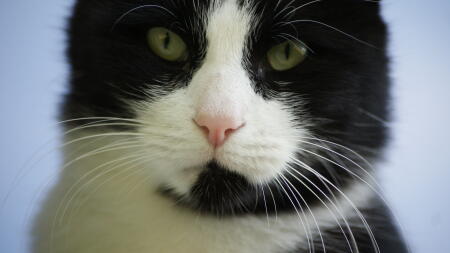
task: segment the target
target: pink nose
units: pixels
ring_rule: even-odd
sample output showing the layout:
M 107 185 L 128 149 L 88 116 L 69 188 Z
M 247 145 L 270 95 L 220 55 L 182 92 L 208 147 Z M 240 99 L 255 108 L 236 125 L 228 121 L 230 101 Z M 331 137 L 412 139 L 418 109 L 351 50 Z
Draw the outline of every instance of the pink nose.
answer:
M 243 121 L 236 118 L 224 116 L 211 116 L 207 114 L 198 114 L 194 120 L 197 125 L 204 130 L 208 137 L 208 141 L 212 146 L 217 147 L 221 146 L 226 140 L 229 135 L 234 132 L 240 128 L 244 125 Z

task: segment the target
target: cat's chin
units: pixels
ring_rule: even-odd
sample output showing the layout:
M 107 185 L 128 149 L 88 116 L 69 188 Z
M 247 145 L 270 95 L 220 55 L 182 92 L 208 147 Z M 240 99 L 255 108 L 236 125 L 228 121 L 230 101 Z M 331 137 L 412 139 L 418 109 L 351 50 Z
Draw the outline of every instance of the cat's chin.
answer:
M 236 213 L 245 212 L 249 201 L 248 195 L 254 196 L 256 188 L 256 186 L 251 183 L 242 175 L 220 164 L 214 159 L 202 167 L 184 169 L 184 173 L 192 174 L 196 174 L 196 179 L 188 191 L 183 193 L 168 184 L 159 185 L 158 192 L 163 196 L 172 199 L 180 208 L 187 208 L 194 211 L 216 216 L 225 216 Z

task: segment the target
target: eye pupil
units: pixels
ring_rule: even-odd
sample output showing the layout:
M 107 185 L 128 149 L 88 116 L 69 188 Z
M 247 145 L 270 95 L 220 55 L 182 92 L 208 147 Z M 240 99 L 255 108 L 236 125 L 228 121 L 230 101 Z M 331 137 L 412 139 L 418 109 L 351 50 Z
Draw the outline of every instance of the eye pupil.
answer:
M 167 50 L 171 41 L 170 35 L 167 31 L 166 34 L 164 41 L 164 49 L 165 49 Z
M 289 43 L 287 43 L 285 47 L 284 52 L 286 60 L 288 60 L 291 52 L 291 44 Z

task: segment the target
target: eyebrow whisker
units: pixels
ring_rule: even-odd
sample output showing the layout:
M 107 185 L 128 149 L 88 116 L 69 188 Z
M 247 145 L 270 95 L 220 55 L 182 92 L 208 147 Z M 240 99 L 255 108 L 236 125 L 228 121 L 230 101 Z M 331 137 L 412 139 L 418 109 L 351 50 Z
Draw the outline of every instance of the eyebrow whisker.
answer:
M 131 13 L 144 8 L 155 8 L 160 9 L 165 11 L 174 17 L 176 17 L 176 15 L 172 12 L 166 8 L 162 6 L 158 5 L 142 5 L 131 9 L 123 14 L 116 20 L 111 28 L 111 31 L 114 30 L 117 25 L 127 16 Z
M 292 14 L 298 11 L 299 10 L 303 9 L 303 8 L 313 4 L 315 3 L 322 2 L 322 0 L 313 0 L 315 1 L 311 1 L 300 6 L 293 9 L 287 13 L 283 16 L 283 19 L 286 18 Z
M 371 47 L 375 49 L 379 49 L 376 46 L 368 42 L 362 40 L 356 37 L 337 28 L 328 24 L 315 20 L 305 19 L 301 19 L 303 20 L 296 20 L 285 22 L 283 22 L 283 25 L 286 25 L 298 23 L 312 23 L 321 25 L 340 33 L 354 40 L 367 46 Z

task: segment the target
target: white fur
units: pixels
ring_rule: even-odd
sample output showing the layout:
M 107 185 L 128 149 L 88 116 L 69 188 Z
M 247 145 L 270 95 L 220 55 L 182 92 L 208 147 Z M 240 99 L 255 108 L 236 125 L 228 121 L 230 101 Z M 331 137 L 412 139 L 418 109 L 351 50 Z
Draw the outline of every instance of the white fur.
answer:
M 308 233 L 296 213 L 284 214 L 277 217 L 249 216 L 221 219 L 205 216 L 177 207 L 173 201 L 157 194 L 156 189 L 163 185 L 170 185 L 178 194 L 187 194 L 206 163 L 214 158 L 220 163 L 244 176 L 255 184 L 270 181 L 279 176 L 285 169 L 299 144 L 296 140 L 307 133 L 283 102 L 265 100 L 255 93 L 250 79 L 243 66 L 246 38 L 251 30 L 251 12 L 245 8 L 238 8 L 235 0 L 229 0 L 211 8 L 207 30 L 208 47 L 206 57 L 201 68 L 195 74 L 189 86 L 150 102 L 133 105 L 138 115 L 138 120 L 145 123 L 138 129 L 141 136 L 93 138 L 93 142 L 89 144 L 70 145 L 65 152 L 67 163 L 81 154 L 115 143 L 125 143 L 130 140 L 135 140 L 136 147 L 101 153 L 83 158 L 64 169 L 57 187 L 53 191 L 43 210 L 36 226 L 37 239 L 36 253 L 119 253 L 128 252 L 137 253 L 164 252 L 203 253 L 270 253 L 291 250 L 305 241 Z M 204 134 L 192 120 L 199 111 L 217 114 L 237 114 L 245 120 L 245 126 L 231 135 L 222 147 L 215 151 L 209 144 Z M 332 214 L 337 214 L 319 206 L 313 209 L 315 221 L 309 212 L 302 215 L 303 223 L 314 229 L 316 220 L 323 227 L 337 224 Z M 371 195 L 367 186 L 356 184 L 346 191 L 350 199 L 358 206 L 363 206 Z M 347 199 L 339 198 L 337 204 L 346 218 L 355 215 Z M 126 157 L 138 154 L 141 160 L 134 162 Z M 80 137 L 95 133 L 84 131 Z M 267 201 L 273 201 L 267 196 Z

